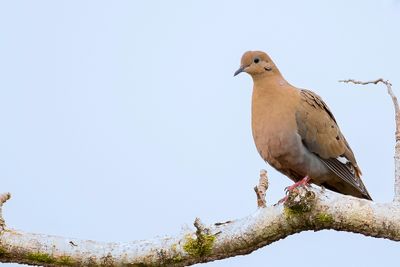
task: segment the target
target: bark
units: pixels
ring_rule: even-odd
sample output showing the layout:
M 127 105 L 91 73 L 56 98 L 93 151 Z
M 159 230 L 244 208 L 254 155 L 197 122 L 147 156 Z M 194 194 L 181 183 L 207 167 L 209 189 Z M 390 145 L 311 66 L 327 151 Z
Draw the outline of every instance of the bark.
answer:
M 31 233 L 27 233 L 6 227 L 1 213 L 3 205 L 11 196 L 7 193 L 0 196 L 0 262 L 9 262 L 48 266 L 184 266 L 246 254 L 300 231 L 331 229 L 356 233 L 379 238 L 385 238 L 396 241 L 400 241 L 400 114 L 397 100 L 392 91 L 390 82 L 380 79 L 374 81 L 366 82 L 351 80 L 342 81 L 359 84 L 380 83 L 385 83 L 394 105 L 396 114 L 395 184 L 395 197 L 393 202 L 383 204 L 339 194 L 317 187 L 300 187 L 290 191 L 284 203 L 279 203 L 272 206 L 266 206 L 265 193 L 268 187 L 267 172 L 261 171 L 259 184 L 255 189 L 257 195 L 258 211 L 244 218 L 206 226 L 201 223 L 200 219 L 196 218 L 193 230 L 180 233 L 176 236 L 146 240 L 128 242 L 110 243 Z

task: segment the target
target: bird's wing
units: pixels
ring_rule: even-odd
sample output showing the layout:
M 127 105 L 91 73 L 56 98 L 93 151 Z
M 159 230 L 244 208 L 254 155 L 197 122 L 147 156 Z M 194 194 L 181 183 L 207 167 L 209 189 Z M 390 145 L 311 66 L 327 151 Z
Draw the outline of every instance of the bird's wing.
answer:
M 370 196 L 360 178 L 361 172 L 358 166 L 353 153 L 349 145 L 340 130 L 332 113 L 326 104 L 318 95 L 311 91 L 302 89 L 300 92 L 300 102 L 296 111 L 296 120 L 298 128 L 298 132 L 302 139 L 302 142 L 309 151 L 317 155 L 328 168 L 343 180 L 351 185 L 367 196 Z

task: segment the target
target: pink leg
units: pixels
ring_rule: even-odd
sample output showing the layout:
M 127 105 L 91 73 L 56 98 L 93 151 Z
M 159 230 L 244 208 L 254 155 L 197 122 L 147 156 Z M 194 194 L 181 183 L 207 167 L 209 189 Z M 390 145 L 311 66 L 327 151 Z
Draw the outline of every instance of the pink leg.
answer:
M 292 185 L 285 188 L 285 191 L 290 191 L 300 186 L 308 186 L 309 184 L 309 182 L 311 179 L 308 175 L 306 176 L 301 180 L 297 182 Z
M 288 198 L 287 194 L 286 196 L 278 201 L 278 204 L 281 204 L 286 202 Z
M 285 188 L 285 191 L 288 192 L 300 186 L 308 186 L 311 179 L 308 175 L 301 180 L 297 182 L 292 185 Z M 285 197 L 278 201 L 279 204 L 284 203 L 288 198 L 287 194 Z

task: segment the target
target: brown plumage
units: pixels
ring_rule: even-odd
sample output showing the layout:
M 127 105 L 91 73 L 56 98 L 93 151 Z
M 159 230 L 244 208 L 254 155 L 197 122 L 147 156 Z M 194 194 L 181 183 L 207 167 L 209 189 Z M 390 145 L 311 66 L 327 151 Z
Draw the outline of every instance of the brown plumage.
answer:
M 350 147 L 338 126 L 336 120 L 326 104 L 318 95 L 311 91 L 294 87 L 285 80 L 276 66 L 266 53 L 259 51 L 248 51 L 242 56 L 240 68 L 235 73 L 245 72 L 251 75 L 254 83 L 252 101 L 252 133 L 258 151 L 263 159 L 276 169 L 296 182 L 306 176 L 310 177 L 312 183 L 323 186 L 337 192 L 371 200 L 370 196 L 361 179 L 361 171 Z

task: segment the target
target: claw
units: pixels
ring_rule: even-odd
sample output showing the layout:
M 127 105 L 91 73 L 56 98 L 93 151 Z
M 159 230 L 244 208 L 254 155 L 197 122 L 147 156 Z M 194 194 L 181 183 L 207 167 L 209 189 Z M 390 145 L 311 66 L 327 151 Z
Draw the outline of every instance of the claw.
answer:
M 285 190 L 286 196 L 280 200 L 279 200 L 277 204 L 281 204 L 286 202 L 287 199 L 288 201 L 288 193 L 294 189 L 300 186 L 307 186 L 311 185 L 309 183 L 311 179 L 308 175 L 299 181 L 295 183 L 290 186 L 285 187 Z
M 288 198 L 287 194 L 285 197 L 279 200 L 277 204 L 281 204 L 286 202 Z
M 306 176 L 301 180 L 297 182 L 292 185 L 285 188 L 286 193 L 288 193 L 288 192 L 293 190 L 293 189 L 298 187 L 301 186 L 309 186 L 309 182 L 311 179 L 308 175 Z
M 288 198 L 287 194 L 294 189 L 300 186 L 309 186 L 309 181 L 312 179 L 307 175 L 301 180 L 297 182 L 292 185 L 285 188 L 285 190 L 286 196 L 278 201 L 278 204 L 281 204 L 286 202 Z

